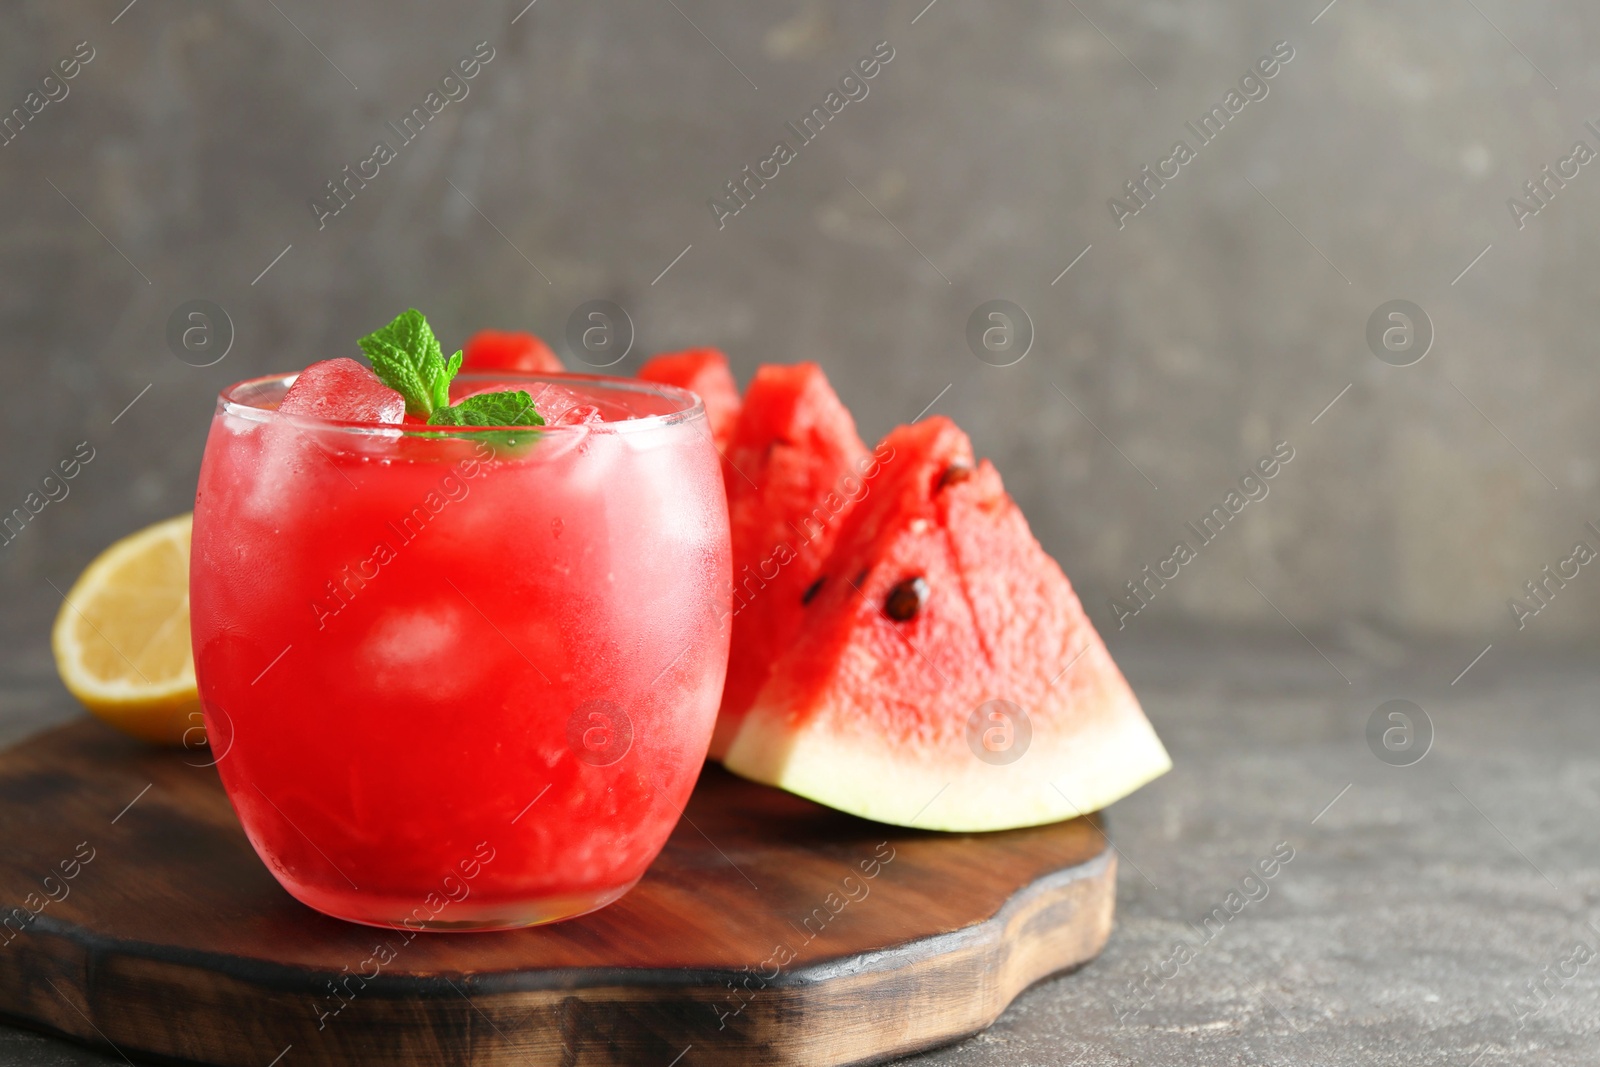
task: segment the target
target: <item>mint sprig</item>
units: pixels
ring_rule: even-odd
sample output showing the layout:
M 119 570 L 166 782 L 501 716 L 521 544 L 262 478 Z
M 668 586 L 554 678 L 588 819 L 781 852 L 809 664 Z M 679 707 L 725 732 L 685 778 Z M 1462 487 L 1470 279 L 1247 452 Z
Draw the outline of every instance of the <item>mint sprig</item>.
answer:
M 429 425 L 505 427 L 528 425 L 544 425 L 544 419 L 534 410 L 534 402 L 529 392 L 518 390 L 474 395 L 453 406 L 435 410 L 429 418 Z
M 415 309 L 409 309 L 386 326 L 360 339 L 358 343 L 371 362 L 375 372 L 385 385 L 400 393 L 405 400 L 408 413 L 419 418 L 428 418 L 436 408 L 449 407 L 449 385 L 460 365 L 462 357 L 460 351 L 447 363 L 443 357 L 441 346 L 423 315 Z
M 531 395 L 521 390 L 479 394 L 450 405 L 450 384 L 462 366 L 463 353 L 459 350 L 446 361 L 442 348 L 424 316 L 414 308 L 402 313 L 387 325 L 361 338 L 358 343 L 381 381 L 403 397 L 408 415 L 427 420 L 430 425 L 453 426 L 541 426 L 545 422 L 535 409 Z

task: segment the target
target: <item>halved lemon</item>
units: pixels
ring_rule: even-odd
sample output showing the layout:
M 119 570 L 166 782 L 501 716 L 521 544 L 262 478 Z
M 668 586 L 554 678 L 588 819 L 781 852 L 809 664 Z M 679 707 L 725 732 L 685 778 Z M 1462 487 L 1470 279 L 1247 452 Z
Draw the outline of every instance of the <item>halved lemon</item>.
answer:
M 187 514 L 151 526 L 114 543 L 90 564 L 68 593 L 56 619 L 51 637 L 57 668 L 66 687 L 93 714 L 119 730 L 154 743 L 177 745 L 201 723 L 190 637 L 189 566 L 192 516 Z

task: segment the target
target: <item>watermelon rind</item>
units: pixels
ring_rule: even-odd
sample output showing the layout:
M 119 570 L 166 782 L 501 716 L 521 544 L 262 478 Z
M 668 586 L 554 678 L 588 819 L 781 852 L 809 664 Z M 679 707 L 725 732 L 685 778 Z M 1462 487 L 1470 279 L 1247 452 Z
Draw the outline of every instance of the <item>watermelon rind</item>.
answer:
M 1016 762 L 995 766 L 965 751 L 931 761 L 871 729 L 872 720 L 857 708 L 830 701 L 809 713 L 803 723 L 791 723 L 788 713 L 759 701 L 746 717 L 725 758 L 725 767 L 741 776 L 778 787 L 860 817 L 887 824 L 945 831 L 980 832 L 1046 824 L 1101 810 L 1170 770 L 1171 759 L 1127 686 L 1097 686 L 1092 710 L 1081 707 L 1064 679 L 1063 694 L 1053 705 L 1029 710 L 1035 731 L 1028 749 Z M 1102 658 L 1095 668 L 1115 670 L 1103 648 L 1092 650 L 1080 667 Z

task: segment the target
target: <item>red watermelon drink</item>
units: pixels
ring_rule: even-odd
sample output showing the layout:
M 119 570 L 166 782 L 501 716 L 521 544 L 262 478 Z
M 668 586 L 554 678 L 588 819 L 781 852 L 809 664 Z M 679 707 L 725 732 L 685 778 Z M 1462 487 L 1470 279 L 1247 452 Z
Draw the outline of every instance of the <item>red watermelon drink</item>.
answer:
M 443 383 L 426 423 L 409 395 L 402 417 L 364 366 L 340 359 L 295 375 L 244 381 L 222 393 L 206 447 L 194 519 L 191 589 L 196 670 L 213 757 L 249 840 L 282 885 L 304 904 L 345 920 L 418 929 L 496 929 L 554 921 L 598 908 L 626 893 L 661 849 L 685 805 L 706 753 L 727 665 L 728 635 L 718 625 L 730 588 L 729 531 L 719 463 L 697 398 L 675 388 L 600 378 L 501 374 Z M 506 396 L 528 397 L 539 414 L 515 423 L 492 407 Z

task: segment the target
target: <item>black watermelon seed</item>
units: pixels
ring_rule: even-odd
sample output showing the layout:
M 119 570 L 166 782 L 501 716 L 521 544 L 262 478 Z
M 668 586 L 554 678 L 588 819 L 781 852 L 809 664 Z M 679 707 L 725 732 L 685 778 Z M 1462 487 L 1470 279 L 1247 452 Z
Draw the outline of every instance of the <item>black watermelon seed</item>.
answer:
M 920 612 L 927 600 L 929 591 L 928 584 L 922 576 L 915 576 L 903 580 L 890 589 L 885 602 L 885 613 L 895 622 L 906 622 L 915 618 Z
M 970 478 L 974 469 L 972 465 L 962 460 L 956 460 L 951 463 L 940 476 L 936 489 L 942 489 L 949 485 L 958 484 Z
M 824 584 L 826 576 L 819 576 L 804 593 L 802 597 L 802 605 L 808 605 L 820 591 Z
M 864 568 L 853 579 L 852 584 L 859 590 L 861 586 L 868 576 L 869 570 Z

